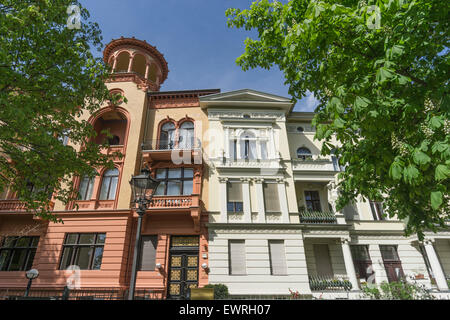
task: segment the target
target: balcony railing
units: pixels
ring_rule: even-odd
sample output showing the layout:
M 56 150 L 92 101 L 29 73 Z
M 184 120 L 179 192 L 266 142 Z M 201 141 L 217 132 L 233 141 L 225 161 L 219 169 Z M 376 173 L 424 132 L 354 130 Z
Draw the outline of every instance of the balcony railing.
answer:
M 192 206 L 193 202 L 193 196 L 188 195 L 190 196 L 155 196 L 152 200 L 149 206 L 151 208 L 187 208 Z
M 312 155 L 311 158 L 307 157 L 304 159 L 296 159 L 292 160 L 293 171 L 316 171 L 337 172 L 341 170 L 336 160 L 334 160 L 331 158 L 324 158 L 316 155 Z
M 0 200 L 0 211 L 25 211 L 26 209 L 25 204 L 23 201 L 17 200 Z M 54 204 L 53 202 L 50 202 L 49 210 L 53 210 Z
M 340 277 L 336 277 L 331 275 L 329 276 L 309 276 L 309 281 L 310 287 L 312 291 L 348 291 L 352 289 L 352 285 L 350 281 L 346 279 Z
M 170 140 L 147 140 L 142 143 L 141 147 L 143 151 L 159 151 L 182 150 L 192 150 L 201 148 L 201 141 L 198 139 L 193 139 L 191 140 L 180 141 Z
M 332 212 L 309 211 L 303 211 L 301 212 L 300 213 L 300 221 L 301 223 L 322 224 L 335 224 L 337 223 L 337 219 L 334 213 Z

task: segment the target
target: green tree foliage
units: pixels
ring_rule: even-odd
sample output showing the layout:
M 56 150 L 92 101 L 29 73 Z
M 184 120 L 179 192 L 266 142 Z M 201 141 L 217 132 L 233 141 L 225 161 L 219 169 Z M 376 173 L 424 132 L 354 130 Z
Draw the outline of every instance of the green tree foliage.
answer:
M 67 202 L 76 196 L 72 185 L 73 177 L 92 173 L 92 168 L 99 166 L 111 166 L 111 162 L 107 157 L 100 154 L 100 146 L 91 142 L 96 133 L 88 122 L 78 120 L 83 112 L 95 113 L 106 99 L 116 100 L 111 97 L 104 83 L 109 71 L 102 60 L 93 56 L 91 52 L 92 47 L 101 50 L 101 37 L 98 25 L 88 20 L 89 14 L 77 1 L 65 0 L 0 0 L 0 190 L 10 187 L 32 212 L 41 217 L 56 220 L 55 216 L 48 211 L 49 197 L 53 192 L 57 199 Z M 69 29 L 67 24 L 69 16 L 66 9 L 73 4 L 79 6 L 81 17 L 81 29 Z M 72 145 L 65 145 L 62 141 L 64 136 L 68 137 Z M 84 146 L 80 151 L 73 146 Z
M 329 0 L 325 1 L 305 0 L 292 0 L 284 4 L 278 1 L 254 1 L 249 10 L 227 9 L 228 26 L 258 31 L 258 39 L 245 39 L 245 53 L 236 60 L 244 70 L 257 67 L 270 68 L 276 65 L 283 71 L 291 94 L 296 100 L 304 97 L 308 91 L 313 92 L 319 103 L 313 123 L 316 127 L 316 138 L 323 140 L 322 154 L 328 154 L 336 147 L 336 154 L 347 170 L 339 174 L 341 195 L 337 206 L 341 208 L 358 195 L 375 200 L 384 200 L 389 214 L 406 220 L 406 234 L 417 233 L 421 238 L 425 229 L 437 230 L 450 215 L 449 193 L 450 161 L 449 34 L 449 2 L 437 0 L 383 0 L 373 1 Z M 333 135 L 339 143 L 337 147 L 332 142 Z
M 402 281 L 388 283 L 383 281 L 380 285 L 380 288 L 376 287 L 362 286 L 363 297 L 371 299 L 382 300 L 433 300 L 434 298 L 424 286 L 416 283 L 411 283 L 404 280 L 400 280 Z
M 205 285 L 204 288 L 213 288 L 214 290 L 214 299 L 217 300 L 227 299 L 229 297 L 229 293 L 228 288 L 226 285 L 222 284 L 207 284 L 209 285 Z

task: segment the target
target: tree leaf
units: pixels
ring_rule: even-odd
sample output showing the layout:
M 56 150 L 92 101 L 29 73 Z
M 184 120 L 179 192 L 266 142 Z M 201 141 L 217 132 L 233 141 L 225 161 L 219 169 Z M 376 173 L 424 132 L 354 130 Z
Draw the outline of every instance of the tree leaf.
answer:
M 413 180 L 417 179 L 419 176 L 419 172 L 417 168 L 414 165 L 410 164 L 409 166 L 404 169 L 403 173 L 404 181 L 410 184 L 412 184 Z
M 415 163 L 419 165 L 423 165 L 428 163 L 432 160 L 431 159 L 428 155 L 421 151 L 416 149 L 413 154 L 413 159 Z
M 431 205 L 434 210 L 436 210 L 439 208 L 443 201 L 443 196 L 441 192 L 439 191 L 434 191 L 436 192 L 431 192 L 431 196 L 430 194 L 431 200 Z
M 445 165 L 440 164 L 436 167 L 435 172 L 435 179 L 438 181 L 440 181 L 450 177 L 450 168 Z
M 400 180 L 402 177 L 403 167 L 397 162 L 393 162 L 390 167 L 389 174 L 394 180 Z

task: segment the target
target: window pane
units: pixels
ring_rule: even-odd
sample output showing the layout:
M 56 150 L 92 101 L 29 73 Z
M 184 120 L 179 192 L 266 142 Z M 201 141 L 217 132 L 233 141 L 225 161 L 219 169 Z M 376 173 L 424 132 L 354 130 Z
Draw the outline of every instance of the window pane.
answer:
M 70 265 L 73 252 L 73 248 L 71 247 L 65 247 L 63 250 L 60 269 L 65 269 L 69 267 Z
M 179 181 L 169 181 L 168 184 L 167 191 L 167 195 L 180 195 L 181 193 L 181 182 Z
M 116 195 L 117 186 L 118 182 L 118 177 L 113 177 L 111 181 L 110 191 L 108 196 L 108 200 L 114 200 Z
M 161 182 L 158 187 L 156 191 L 155 190 L 155 195 L 164 195 L 165 191 L 165 182 Z
M 79 190 L 79 196 L 80 200 L 87 200 L 86 193 L 86 192 L 88 188 L 89 178 L 87 177 L 85 177 L 81 180 Z
M 76 243 L 78 234 L 68 234 L 66 237 L 65 244 L 74 244 Z
M 102 181 L 102 185 L 100 195 L 100 200 L 105 200 L 107 199 L 109 186 L 111 182 L 111 178 L 109 177 L 104 177 Z
M 235 208 L 236 212 L 243 212 L 243 202 L 235 202 Z
M 31 239 L 28 237 L 22 237 L 18 239 L 16 243 L 15 247 L 29 247 L 30 241 Z
M 83 270 L 89 269 L 89 263 L 93 252 L 93 248 L 89 247 L 80 247 L 79 249 L 78 247 L 78 252 L 77 261 L 74 263 L 77 265 Z
M 95 240 L 95 234 L 80 234 L 79 244 L 94 244 Z
M 84 200 L 90 200 L 92 197 L 93 190 L 94 184 L 94 178 L 90 178 L 92 179 L 89 179 L 88 189 Z
M 159 179 L 165 179 L 166 177 L 166 173 L 167 169 L 157 169 L 157 171 L 156 178 Z
M 24 266 L 25 261 L 27 254 L 27 250 L 21 249 L 17 249 L 13 251 L 13 253 L 10 266 L 9 269 L 9 271 L 22 271 Z
M 183 195 L 191 195 L 193 191 L 193 182 L 192 180 L 188 180 L 183 182 Z
M 267 143 L 266 141 L 262 141 L 261 144 L 261 159 L 265 160 L 268 159 Z
M 0 270 L 4 272 L 7 266 L 7 259 L 9 252 L 9 250 L 4 250 L 0 251 Z
M 17 239 L 17 237 L 7 237 L 4 241 L 3 247 L 9 247 L 7 248 L 13 247 L 15 242 Z
M 227 205 L 227 211 L 232 212 L 234 212 L 234 202 L 228 202 Z
M 25 267 L 25 270 L 30 270 L 32 267 L 36 251 L 35 249 L 31 249 L 33 250 L 29 250 L 29 255 L 28 259 L 27 264 Z
M 184 178 L 193 178 L 193 169 L 184 169 Z
M 119 173 L 118 169 L 114 168 L 116 169 L 112 169 L 108 170 L 104 173 L 104 177 L 108 177 L 117 176 L 119 175 Z
M 181 168 L 177 169 L 169 169 L 168 179 L 169 177 L 169 179 L 174 178 L 181 178 Z
M 106 235 L 107 234 L 99 234 L 97 235 L 97 239 L 96 243 L 99 244 L 103 244 L 105 243 Z
M 92 268 L 94 270 L 99 270 L 101 267 L 102 260 L 103 254 L 103 247 L 99 247 L 95 248 L 94 258 Z

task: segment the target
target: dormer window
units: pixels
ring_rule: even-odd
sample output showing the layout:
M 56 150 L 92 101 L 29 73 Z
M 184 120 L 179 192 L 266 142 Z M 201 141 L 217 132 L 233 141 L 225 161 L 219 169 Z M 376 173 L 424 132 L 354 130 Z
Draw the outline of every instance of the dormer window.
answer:
M 297 155 L 298 159 L 307 160 L 312 159 L 312 155 L 310 150 L 309 149 L 305 147 L 302 147 L 297 150 Z

